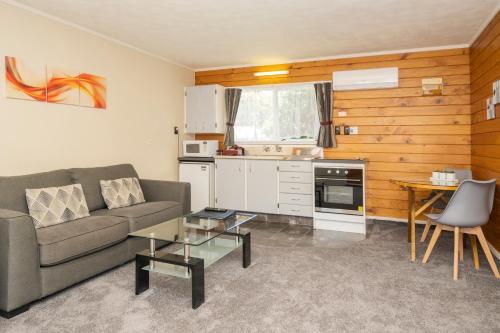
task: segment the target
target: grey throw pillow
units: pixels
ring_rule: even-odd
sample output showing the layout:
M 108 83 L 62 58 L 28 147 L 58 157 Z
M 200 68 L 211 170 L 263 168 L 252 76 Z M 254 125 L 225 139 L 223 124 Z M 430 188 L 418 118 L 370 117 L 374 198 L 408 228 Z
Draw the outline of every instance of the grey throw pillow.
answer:
M 81 184 L 74 184 L 65 186 L 36 189 L 26 189 L 26 197 L 30 216 L 32 217 L 36 228 L 41 228 L 90 216 L 88 208 Z
M 146 202 L 138 179 L 134 177 L 135 178 L 123 178 L 112 180 L 101 180 L 100 182 L 102 195 L 109 210 L 110 209 L 129 206 Z

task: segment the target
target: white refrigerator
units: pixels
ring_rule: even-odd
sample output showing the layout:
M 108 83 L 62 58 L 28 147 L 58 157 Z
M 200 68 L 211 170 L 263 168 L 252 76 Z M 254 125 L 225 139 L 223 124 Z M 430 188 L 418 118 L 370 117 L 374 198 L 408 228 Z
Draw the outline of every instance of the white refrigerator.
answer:
M 182 182 L 186 182 L 191 184 L 191 211 L 196 212 L 208 207 L 215 207 L 215 170 L 213 162 L 179 162 L 179 180 Z

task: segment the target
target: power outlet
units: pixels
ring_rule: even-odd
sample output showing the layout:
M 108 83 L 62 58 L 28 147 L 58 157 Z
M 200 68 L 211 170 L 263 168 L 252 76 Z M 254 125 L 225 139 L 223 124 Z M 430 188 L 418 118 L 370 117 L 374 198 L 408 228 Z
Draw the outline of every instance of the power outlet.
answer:
M 177 135 L 179 134 L 179 129 L 176 125 L 174 128 L 174 134 Z
M 347 116 L 347 112 L 345 111 L 339 111 L 338 114 L 339 117 L 346 117 Z
M 358 127 L 356 126 L 353 127 L 352 125 L 350 128 L 349 126 L 349 131 L 351 135 L 357 135 L 358 133 Z

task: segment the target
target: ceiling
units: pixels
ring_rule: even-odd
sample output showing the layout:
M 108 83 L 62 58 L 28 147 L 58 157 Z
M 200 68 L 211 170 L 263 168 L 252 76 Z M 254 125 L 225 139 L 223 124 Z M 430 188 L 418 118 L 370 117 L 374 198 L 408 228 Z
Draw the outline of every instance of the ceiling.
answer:
M 78 25 L 187 67 L 194 69 L 243 65 L 280 63 L 300 59 L 317 58 L 349 54 L 469 44 L 486 22 L 499 7 L 500 0 L 281 0 L 43 0 L 19 0 L 15 2 Z

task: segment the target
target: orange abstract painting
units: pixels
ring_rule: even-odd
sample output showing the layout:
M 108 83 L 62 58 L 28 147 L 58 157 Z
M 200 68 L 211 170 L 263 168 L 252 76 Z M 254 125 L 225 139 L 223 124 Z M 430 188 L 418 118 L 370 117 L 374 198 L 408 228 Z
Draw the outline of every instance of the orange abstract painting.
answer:
M 83 73 L 79 75 L 80 91 L 80 105 L 85 106 L 106 109 L 106 79 L 103 77 L 91 74 Z
M 20 99 L 40 101 L 46 101 L 46 70 L 44 65 L 35 65 L 13 57 L 5 56 L 6 93 L 6 97 Z
M 90 107 L 104 109 L 106 108 L 106 80 L 104 77 L 87 73 L 79 73 L 62 67 L 50 66 L 40 66 L 38 67 L 30 66 L 14 57 L 5 57 L 6 79 L 6 96 L 10 98 L 17 98 L 41 101 L 45 101 L 51 103 L 69 104 Z
M 47 66 L 47 102 L 54 103 L 76 105 L 80 105 L 79 95 L 80 86 L 78 76 L 78 72 L 73 71 L 70 69 L 62 67 L 51 66 Z

